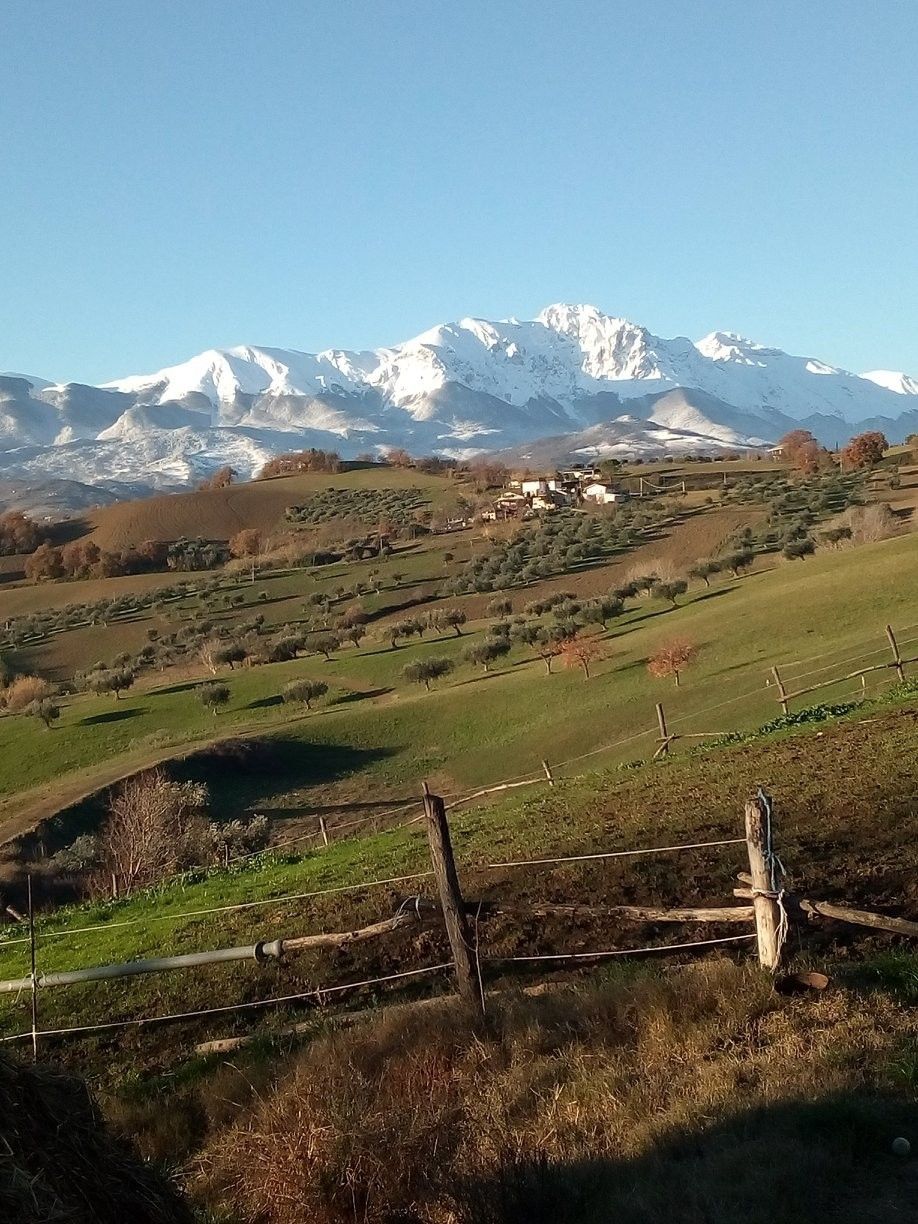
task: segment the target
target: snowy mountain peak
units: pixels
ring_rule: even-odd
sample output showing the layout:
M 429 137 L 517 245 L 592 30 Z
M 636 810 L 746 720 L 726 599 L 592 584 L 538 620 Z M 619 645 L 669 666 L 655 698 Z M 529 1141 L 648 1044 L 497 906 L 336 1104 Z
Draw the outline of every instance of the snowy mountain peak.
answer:
M 590 304 L 554 303 L 532 320 L 467 318 L 438 325 L 398 345 L 365 352 L 330 348 L 318 353 L 250 345 L 207 350 L 178 365 L 93 387 L 0 375 L 0 473 L 53 474 L 75 479 L 182 482 L 228 461 L 246 474 L 275 451 L 312 446 L 336 449 L 345 456 L 397 447 L 460 456 L 613 425 L 614 445 L 625 453 L 630 430 L 636 450 L 651 446 L 673 451 L 767 445 L 798 424 L 812 429 L 826 445 L 836 445 L 863 428 L 880 428 L 894 441 L 918 430 L 918 379 L 886 370 L 858 376 L 812 358 L 795 356 L 728 331 L 714 331 L 695 343 L 684 337 L 665 339 L 626 318 L 608 315 Z
M 862 378 L 870 381 L 881 387 L 901 395 L 918 395 L 918 378 L 900 372 L 884 370 L 876 370 L 861 374 Z

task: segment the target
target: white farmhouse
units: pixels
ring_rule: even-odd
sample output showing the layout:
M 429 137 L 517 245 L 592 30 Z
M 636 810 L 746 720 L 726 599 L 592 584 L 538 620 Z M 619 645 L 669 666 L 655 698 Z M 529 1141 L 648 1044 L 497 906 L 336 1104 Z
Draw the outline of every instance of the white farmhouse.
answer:
M 617 491 L 611 486 L 601 482 L 593 482 L 583 487 L 583 496 L 588 500 L 601 504 L 608 504 L 621 502 L 627 499 L 627 494 Z
M 543 496 L 547 493 L 561 491 L 561 482 L 556 478 L 535 478 L 521 480 L 520 491 L 525 496 Z

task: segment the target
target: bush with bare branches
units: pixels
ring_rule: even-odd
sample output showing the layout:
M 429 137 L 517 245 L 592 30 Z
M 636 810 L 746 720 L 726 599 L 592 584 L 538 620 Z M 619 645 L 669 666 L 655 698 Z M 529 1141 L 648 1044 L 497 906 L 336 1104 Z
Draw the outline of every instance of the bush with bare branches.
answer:
M 208 802 L 207 787 L 201 784 L 175 782 L 160 768 L 125 780 L 111 796 L 108 816 L 99 834 L 99 889 L 118 897 L 155 884 L 201 858 L 199 848 L 209 837 L 202 817 Z
M 852 507 L 846 512 L 844 522 L 850 533 L 849 537 L 854 544 L 871 543 L 886 539 L 898 533 L 899 521 L 885 501 L 864 506 Z
M 42 678 L 32 675 L 17 676 L 0 695 L 0 703 L 11 713 L 23 713 L 35 702 L 40 702 L 51 697 L 53 693 L 53 687 Z

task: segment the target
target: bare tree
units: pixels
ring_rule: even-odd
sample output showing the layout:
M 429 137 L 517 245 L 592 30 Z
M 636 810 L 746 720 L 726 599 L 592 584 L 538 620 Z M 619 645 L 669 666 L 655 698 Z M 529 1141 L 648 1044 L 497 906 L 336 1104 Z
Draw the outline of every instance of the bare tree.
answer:
M 173 782 L 160 768 L 129 779 L 120 785 L 111 798 L 108 817 L 99 835 L 101 868 L 104 882 L 114 896 L 124 895 L 158 882 L 184 865 L 207 802 L 207 788 L 198 784 Z

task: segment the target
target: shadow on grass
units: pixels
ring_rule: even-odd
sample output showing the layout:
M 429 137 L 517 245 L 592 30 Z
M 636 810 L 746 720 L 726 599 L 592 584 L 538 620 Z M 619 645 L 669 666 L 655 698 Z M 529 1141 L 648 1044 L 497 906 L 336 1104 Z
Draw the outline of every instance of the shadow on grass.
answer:
M 380 687 L 375 689 L 360 691 L 354 691 L 346 693 L 335 699 L 331 704 L 335 706 L 357 702 L 367 699 L 371 699 L 389 694 L 393 691 L 393 687 Z
M 604 1156 L 563 1161 L 548 1156 L 524 1158 L 510 1152 L 493 1176 L 455 1186 L 456 1219 L 462 1224 L 654 1224 L 796 1224 L 874 1224 L 893 1219 L 913 1219 L 918 1205 L 918 1181 L 914 1160 L 897 1159 L 889 1147 L 894 1136 L 915 1134 L 916 1110 L 912 1104 L 892 1096 L 843 1093 L 812 1101 L 790 1102 L 738 1112 L 715 1125 L 670 1132 L 646 1154 L 630 1160 Z
M 290 738 L 272 737 L 232 740 L 213 745 L 171 764 L 170 772 L 179 779 L 203 782 L 209 787 L 212 814 L 220 819 L 232 818 L 257 805 L 259 811 L 262 805 L 299 789 L 338 781 L 366 769 L 376 762 L 396 754 L 398 749 L 352 747 L 348 745 L 316 743 Z
M 200 687 L 202 683 L 206 682 L 203 676 L 200 680 L 184 682 L 151 690 L 151 695 L 162 695 L 179 693 L 192 691 Z
M 261 709 L 273 707 L 283 704 L 283 697 L 277 693 L 266 697 L 254 700 L 245 706 L 246 709 Z
M 132 707 L 128 708 L 122 708 L 82 718 L 79 724 L 88 726 L 120 722 L 148 712 L 149 707 Z

